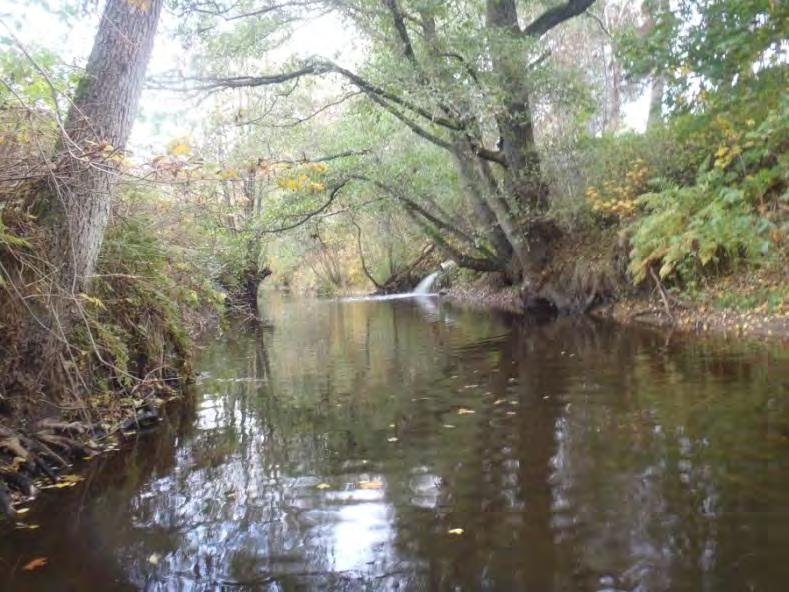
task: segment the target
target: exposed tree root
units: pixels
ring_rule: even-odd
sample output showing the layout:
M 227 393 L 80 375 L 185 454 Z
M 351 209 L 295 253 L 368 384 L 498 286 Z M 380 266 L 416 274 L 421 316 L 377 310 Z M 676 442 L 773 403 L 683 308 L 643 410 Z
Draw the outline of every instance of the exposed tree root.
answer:
M 4 515 L 11 519 L 15 518 L 17 514 L 12 502 L 11 494 L 5 484 L 0 480 L 0 511 L 2 511 Z
M 159 407 L 166 401 L 158 397 L 166 393 L 169 399 L 177 396 L 175 392 L 158 382 L 148 382 L 148 395 L 136 394 L 142 397 L 142 403 L 132 410 L 126 407 L 125 415 L 132 411 L 131 417 L 117 418 L 111 428 L 102 422 L 65 421 L 59 418 L 46 418 L 31 424 L 29 429 L 0 425 L 0 512 L 11 518 L 16 517 L 15 505 L 33 497 L 38 493 L 37 480 L 44 478 L 54 484 L 60 480 L 59 475 L 69 471 L 73 463 L 100 453 L 102 447 L 99 443 L 111 439 L 114 435 L 123 436 L 159 425 L 162 418 Z
M 73 433 L 84 436 L 89 434 L 87 427 L 77 422 L 70 423 L 50 420 L 37 423 L 40 430 L 30 435 L 0 426 L 0 509 L 7 517 L 15 517 L 14 504 L 23 499 L 35 496 L 38 491 L 34 480 L 42 476 L 54 483 L 58 482 L 58 473 L 69 469 L 71 461 L 93 455 L 97 451 L 89 445 L 69 437 L 53 433 L 57 431 Z

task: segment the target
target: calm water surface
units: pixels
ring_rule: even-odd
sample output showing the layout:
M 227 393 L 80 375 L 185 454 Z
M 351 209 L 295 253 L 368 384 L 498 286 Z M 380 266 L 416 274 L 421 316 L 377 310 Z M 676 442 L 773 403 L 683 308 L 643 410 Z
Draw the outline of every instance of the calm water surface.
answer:
M 74 488 L 47 494 L 26 517 L 38 530 L 12 530 L 0 523 L 0 585 L 9 590 L 609 590 L 785 590 L 789 579 L 789 367 L 786 350 L 636 330 L 585 321 L 562 321 L 541 325 L 498 314 L 465 310 L 430 298 L 375 301 L 304 301 L 271 295 L 264 298 L 265 324 L 239 326 L 206 346 L 198 362 L 201 373 L 194 404 L 171 409 L 168 424 L 134 443 L 130 452 L 92 461 L 87 481 Z M 46 557 L 49 565 L 31 573 L 20 568 L 34 557 Z

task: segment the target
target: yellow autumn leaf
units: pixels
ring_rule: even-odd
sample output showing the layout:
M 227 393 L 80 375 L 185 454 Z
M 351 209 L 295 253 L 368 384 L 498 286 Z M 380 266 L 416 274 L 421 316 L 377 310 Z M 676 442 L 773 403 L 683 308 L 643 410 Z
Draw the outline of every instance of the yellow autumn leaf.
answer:
M 172 156 L 187 156 L 192 154 L 192 148 L 186 139 L 182 138 L 174 140 L 168 144 L 167 149 L 167 153 Z
M 59 478 L 60 481 L 70 483 L 78 483 L 84 481 L 85 477 L 75 474 L 67 474 L 65 475 L 61 475 Z
M 316 488 L 321 490 L 325 489 L 329 489 L 331 486 L 330 484 L 326 483 L 321 483 L 317 485 Z
M 475 413 L 475 411 L 470 409 L 464 408 L 460 408 L 457 412 L 458 415 L 462 415 L 473 414 Z
M 106 307 L 104 304 L 99 298 L 89 295 L 85 293 L 80 293 L 80 299 L 101 309 L 106 311 Z
M 447 531 L 448 534 L 456 535 L 460 535 L 464 533 L 464 529 L 460 528 L 452 528 Z

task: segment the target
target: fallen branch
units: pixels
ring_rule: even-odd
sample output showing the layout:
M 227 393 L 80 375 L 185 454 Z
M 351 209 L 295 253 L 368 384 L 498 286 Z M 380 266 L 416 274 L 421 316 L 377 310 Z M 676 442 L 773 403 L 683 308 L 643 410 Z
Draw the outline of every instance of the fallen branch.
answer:
M 673 322 L 676 320 L 674 316 L 671 311 L 671 307 L 669 297 L 658 276 L 652 267 L 648 267 L 650 275 L 654 281 L 657 288 L 659 292 L 665 311 L 667 315 Z

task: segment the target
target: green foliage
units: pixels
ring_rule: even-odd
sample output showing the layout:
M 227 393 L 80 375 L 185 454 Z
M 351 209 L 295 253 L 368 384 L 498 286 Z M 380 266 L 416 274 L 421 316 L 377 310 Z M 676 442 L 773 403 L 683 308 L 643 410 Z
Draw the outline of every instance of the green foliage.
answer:
M 26 239 L 15 234 L 8 229 L 0 216 L 0 249 L 7 248 L 30 248 L 30 243 Z
M 109 228 L 102 248 L 98 272 L 91 295 L 83 298 L 88 315 L 90 331 L 95 334 L 93 340 L 105 360 L 110 360 L 114 367 L 113 379 L 121 386 L 129 387 L 133 376 L 143 376 L 152 371 L 158 374 L 170 368 L 181 374 L 188 373 L 191 341 L 190 335 L 196 316 L 217 315 L 222 301 L 221 295 L 213 289 L 211 279 L 195 258 L 165 238 L 160 224 L 143 211 L 134 216 L 120 220 Z M 84 331 L 80 337 L 85 345 L 90 338 Z
M 52 110 L 65 106 L 63 97 L 67 97 L 76 86 L 80 77 L 79 70 L 64 64 L 59 54 L 43 48 L 26 48 L 24 52 L 11 40 L 0 37 L 0 76 L 5 84 L 0 85 L 0 108 L 19 107 L 23 105 L 29 108 L 43 108 Z
M 722 104 L 730 104 L 737 95 L 748 95 L 754 79 L 767 75 L 774 70 L 786 70 L 785 44 L 789 31 L 789 4 L 772 0 L 649 0 L 647 10 L 651 13 L 654 26 L 647 36 L 634 31 L 623 40 L 623 54 L 633 75 L 659 75 L 669 84 L 664 102 L 673 112 L 704 111 L 707 102 L 714 100 Z

